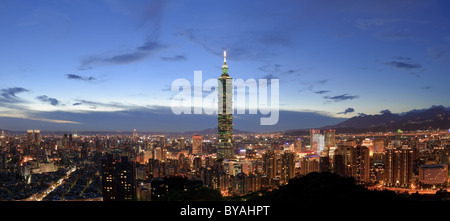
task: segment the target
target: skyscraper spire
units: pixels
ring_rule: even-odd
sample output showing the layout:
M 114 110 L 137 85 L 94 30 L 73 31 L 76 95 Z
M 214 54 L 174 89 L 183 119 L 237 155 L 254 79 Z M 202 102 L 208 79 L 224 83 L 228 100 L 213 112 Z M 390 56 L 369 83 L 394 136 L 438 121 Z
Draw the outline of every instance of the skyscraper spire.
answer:
M 222 66 L 222 75 L 228 75 L 228 67 L 226 63 L 226 51 L 224 51 L 224 62 Z
M 224 65 L 226 65 L 226 52 L 225 49 L 223 55 L 224 53 Z

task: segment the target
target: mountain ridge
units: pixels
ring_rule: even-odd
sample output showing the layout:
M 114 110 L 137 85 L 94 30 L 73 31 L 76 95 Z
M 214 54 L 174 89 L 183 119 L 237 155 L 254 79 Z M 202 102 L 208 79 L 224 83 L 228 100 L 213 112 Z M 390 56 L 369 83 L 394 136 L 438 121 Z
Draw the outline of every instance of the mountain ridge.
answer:
M 357 133 L 373 131 L 374 132 L 380 132 L 395 131 L 399 129 L 406 131 L 411 131 L 433 129 L 450 129 L 450 108 L 442 106 L 432 106 L 431 108 L 418 110 L 416 109 L 406 112 L 394 114 L 389 111 L 383 112 L 382 114 L 357 116 L 350 118 L 340 123 L 315 129 L 323 130 L 330 129 L 334 129 L 339 133 Z M 306 135 L 309 133 L 309 129 L 299 129 L 295 130 L 284 131 L 286 135 Z

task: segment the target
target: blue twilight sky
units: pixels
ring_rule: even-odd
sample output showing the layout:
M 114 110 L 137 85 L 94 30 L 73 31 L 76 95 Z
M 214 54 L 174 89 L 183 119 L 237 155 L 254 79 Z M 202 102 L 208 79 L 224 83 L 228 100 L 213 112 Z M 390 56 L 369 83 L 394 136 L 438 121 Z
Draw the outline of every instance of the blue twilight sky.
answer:
M 450 2 L 445 0 L 380 0 L 376 1 L 346 0 L 217 1 L 197 0 L 188 1 L 162 0 L 0 0 L 0 128 L 14 130 L 36 129 L 47 130 L 131 130 L 135 128 L 142 131 L 186 131 L 217 127 L 217 116 L 201 115 L 174 115 L 170 108 L 172 98 L 179 93 L 170 91 L 170 86 L 176 79 L 185 78 L 193 84 L 194 71 L 201 69 L 203 81 L 220 77 L 223 50 L 227 50 L 230 77 L 244 79 L 280 79 L 280 120 L 275 126 L 259 126 L 259 116 L 235 115 L 234 125 L 238 129 L 264 131 L 316 127 L 334 124 L 344 119 L 362 114 L 377 114 L 387 109 L 395 114 L 436 105 L 450 106 Z

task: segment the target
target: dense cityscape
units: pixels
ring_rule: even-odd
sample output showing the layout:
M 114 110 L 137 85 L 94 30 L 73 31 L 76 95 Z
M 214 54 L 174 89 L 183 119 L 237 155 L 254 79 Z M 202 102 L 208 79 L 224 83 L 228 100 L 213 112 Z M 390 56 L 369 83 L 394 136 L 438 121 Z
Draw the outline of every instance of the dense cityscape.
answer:
M 28 130 L 26 134 L 2 132 L 0 138 L 1 156 L 0 187 L 0 200 L 17 201 L 72 201 L 76 200 L 101 201 L 138 201 L 221 200 L 225 198 L 236 201 L 245 200 L 247 195 L 257 193 L 270 192 L 288 184 L 293 179 L 313 173 L 333 173 L 343 177 L 352 177 L 357 185 L 361 185 L 371 190 L 389 190 L 405 194 L 433 194 L 442 196 L 440 200 L 449 200 L 448 190 L 450 155 L 450 130 L 426 130 L 386 132 L 355 134 L 337 133 L 334 129 L 310 129 L 309 135 L 299 136 L 290 136 L 282 133 L 244 134 L 233 134 L 233 95 L 229 89 L 233 87 L 224 51 L 224 61 L 222 67 L 222 73 L 218 80 L 221 89 L 218 94 L 218 99 L 217 132 L 212 134 L 184 136 L 145 134 L 138 131 L 106 134 L 63 133 L 62 136 L 49 132 L 42 134 L 40 130 Z
M 322 0 L 318 1 L 203 1 L 142 0 L 18 1 L 0 0 L 0 24 L 2 28 L 0 58 L 0 210 L 5 217 L 29 218 L 92 219 L 97 215 L 102 219 L 132 219 L 133 215 L 162 219 L 170 216 L 212 218 L 228 216 L 300 219 L 381 219 L 403 219 L 423 213 L 429 221 L 433 215 L 444 217 L 450 201 L 450 110 L 449 95 L 450 33 L 449 0 L 374 1 Z
M 329 172 L 354 178 L 356 182 L 370 189 L 384 189 L 412 194 L 434 194 L 438 191 L 448 191 L 449 131 L 429 131 L 351 134 L 335 134 L 334 130 L 311 130 L 311 135 L 295 137 L 281 134 L 249 134 L 235 135 L 233 143 L 235 148 L 232 159 L 217 160 L 217 135 L 195 135 L 187 137 L 142 134 L 137 132 L 93 135 L 75 134 L 52 135 L 51 133 L 41 134 L 39 130 L 30 130 L 25 134 L 10 134 L 3 131 L 1 137 L 1 200 L 28 201 L 89 200 L 93 201 L 110 200 L 140 200 L 145 201 L 178 200 L 172 191 L 189 191 L 204 187 L 218 191 L 223 197 L 244 196 L 248 194 L 270 190 L 286 184 L 293 178 L 315 172 Z M 182 184 L 180 189 L 169 186 Z

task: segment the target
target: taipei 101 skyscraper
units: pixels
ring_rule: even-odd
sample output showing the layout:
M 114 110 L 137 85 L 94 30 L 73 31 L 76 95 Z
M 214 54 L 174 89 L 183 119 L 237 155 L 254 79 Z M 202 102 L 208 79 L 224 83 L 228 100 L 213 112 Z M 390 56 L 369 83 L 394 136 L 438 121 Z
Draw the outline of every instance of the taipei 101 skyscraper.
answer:
M 228 159 L 233 158 L 234 154 L 234 150 L 232 142 L 233 134 L 232 130 L 233 126 L 233 116 L 232 99 L 233 91 L 232 78 L 228 74 L 228 67 L 226 63 L 226 51 L 224 51 L 224 62 L 222 66 L 222 75 L 218 79 L 218 135 L 217 158 L 220 159 Z

